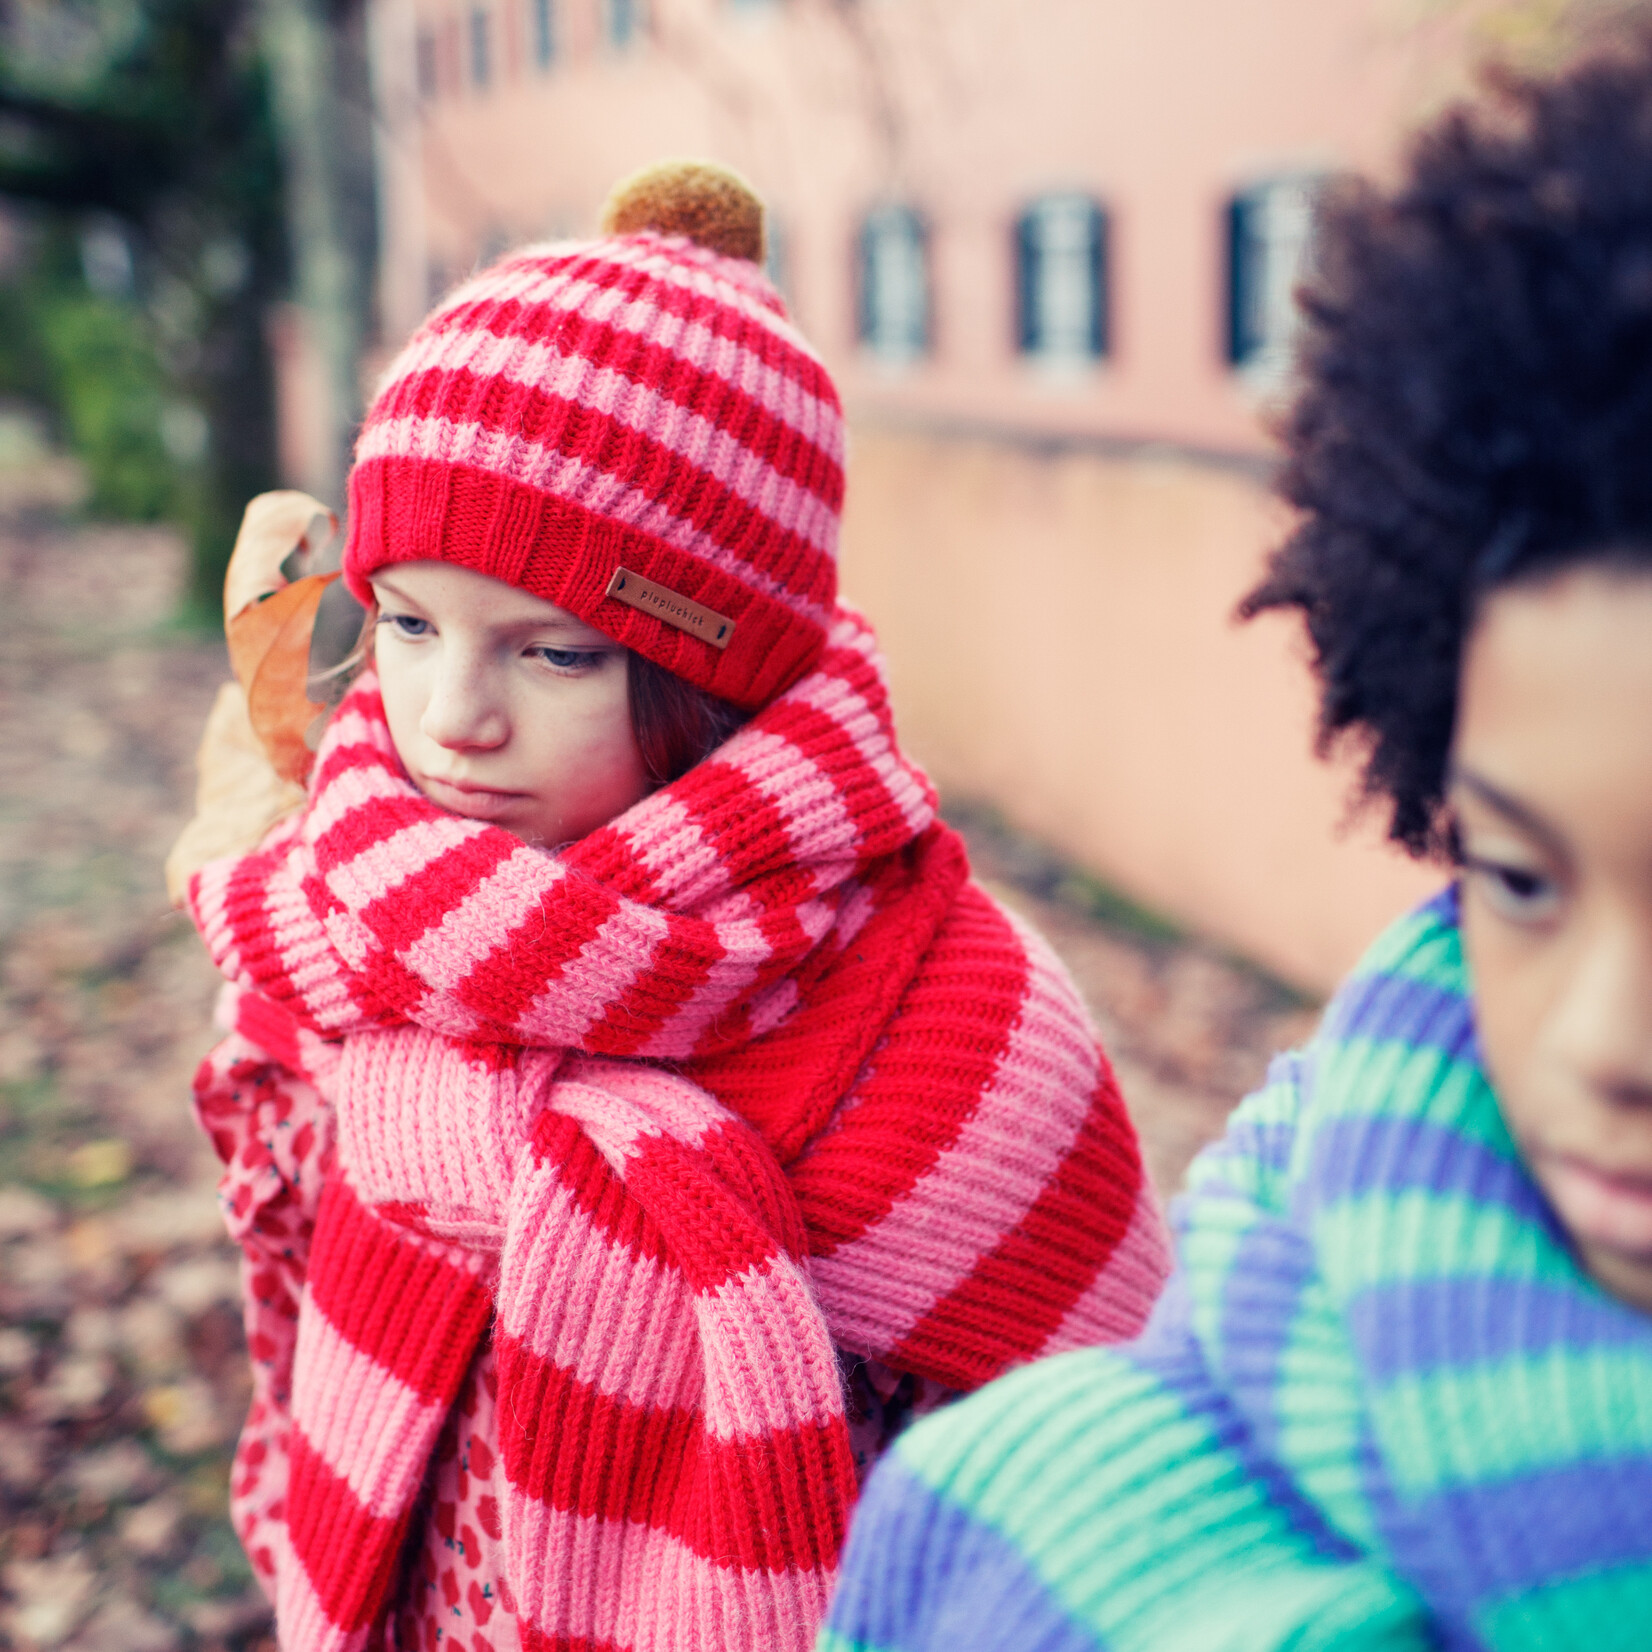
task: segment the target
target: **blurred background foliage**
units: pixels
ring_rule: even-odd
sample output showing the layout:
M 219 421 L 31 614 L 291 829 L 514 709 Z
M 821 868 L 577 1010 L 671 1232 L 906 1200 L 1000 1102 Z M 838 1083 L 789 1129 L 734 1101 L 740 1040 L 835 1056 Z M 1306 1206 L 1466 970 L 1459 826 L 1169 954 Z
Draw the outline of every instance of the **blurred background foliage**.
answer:
M 268 43 L 275 25 L 309 27 L 333 60 L 363 64 L 361 0 L 0 0 L 0 396 L 34 409 L 85 468 L 88 512 L 117 520 L 175 520 L 192 542 L 194 602 L 203 615 L 215 609 L 225 560 L 246 498 L 277 483 L 276 424 L 268 335 L 271 306 L 287 296 L 304 255 L 293 256 L 286 141 Z M 337 74 L 329 60 L 323 97 L 346 93 L 355 115 L 342 146 L 358 180 L 344 255 L 359 274 L 351 301 L 362 303 L 373 249 L 366 72 Z

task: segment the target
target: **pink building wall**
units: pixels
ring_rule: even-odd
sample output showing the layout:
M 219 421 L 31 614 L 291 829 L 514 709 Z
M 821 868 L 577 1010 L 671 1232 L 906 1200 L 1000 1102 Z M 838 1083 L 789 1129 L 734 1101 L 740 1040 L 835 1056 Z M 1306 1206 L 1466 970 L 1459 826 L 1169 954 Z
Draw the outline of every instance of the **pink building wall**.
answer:
M 984 798 L 1136 896 L 1310 987 L 1328 986 L 1383 920 L 1437 880 L 1345 825 L 1348 777 L 1310 759 L 1311 696 L 1297 645 L 1282 622 L 1235 630 L 1228 616 L 1285 524 L 1261 480 L 1269 451 L 1258 387 L 1224 360 L 1223 206 L 1234 191 L 1276 174 L 1389 168 L 1407 128 L 1462 80 L 1461 30 L 1385 0 L 1164 0 L 1147 7 L 1082 0 L 653 0 L 647 37 L 622 50 L 604 40 L 606 0 L 555 0 L 557 55 L 548 69 L 534 62 L 534 0 L 373 0 L 385 255 L 381 307 L 387 347 L 414 325 L 437 289 L 508 243 L 588 230 L 612 181 L 662 155 L 707 154 L 742 169 L 772 205 L 793 310 L 837 373 L 852 420 L 843 586 L 876 620 L 889 654 L 905 741 L 953 794 Z M 1011 226 L 1028 201 L 1050 190 L 1077 190 L 1104 202 L 1110 220 L 1110 355 L 1095 368 L 1051 373 L 1016 353 Z M 884 200 L 912 204 L 930 226 L 933 351 L 923 362 L 892 372 L 856 344 L 854 247 L 863 213 Z M 489 46 L 486 84 L 475 74 L 476 14 Z
M 1101 460 L 1082 452 L 1033 455 L 993 440 L 958 440 L 938 449 L 923 436 L 882 433 L 857 447 L 844 562 L 845 590 L 879 620 L 905 741 L 947 794 L 990 798 L 1017 823 L 1154 908 L 1315 990 L 1330 986 L 1386 920 L 1441 880 L 1380 846 L 1372 822 L 1346 824 L 1350 773 L 1309 760 L 1313 695 L 1291 633 L 1283 619 L 1237 627 L 1232 608 L 1253 579 L 1258 551 L 1280 532 L 1280 510 L 1248 476 L 1150 454 Z

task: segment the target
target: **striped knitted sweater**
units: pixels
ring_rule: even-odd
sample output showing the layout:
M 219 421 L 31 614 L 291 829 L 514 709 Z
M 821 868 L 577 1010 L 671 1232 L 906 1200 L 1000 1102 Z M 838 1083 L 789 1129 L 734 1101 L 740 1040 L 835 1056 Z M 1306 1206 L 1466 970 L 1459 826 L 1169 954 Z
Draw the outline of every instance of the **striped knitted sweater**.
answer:
M 1282 1647 L 1642 1649 L 1652 1644 L 1652 1319 L 1610 1298 L 1584 1276 L 1512 1144 L 1477 1058 L 1452 891 L 1391 928 L 1339 994 L 1307 1049 L 1282 1059 L 1194 1168 L 1176 1219 L 1179 1267 L 1145 1334 L 1126 1347 L 1067 1354 L 1014 1374 L 897 1441 L 862 1500 L 821 1652 L 1131 1652 L 1253 1652 Z
M 337 1150 L 310 1238 L 292 1368 L 260 1394 L 283 1415 L 255 1444 L 285 1457 L 290 1491 L 245 1538 L 270 1552 L 284 1647 L 366 1646 L 396 1607 L 398 1558 L 443 1419 L 490 1324 L 499 1358 L 499 1455 L 510 1483 L 500 1528 L 526 1644 L 781 1651 L 813 1639 L 853 1487 L 834 1344 L 953 1387 L 972 1387 L 1017 1360 L 1139 1329 L 1164 1272 L 1159 1224 L 1120 1096 L 1074 989 L 1048 950 L 979 892 L 923 778 L 895 749 L 882 675 L 864 622 L 841 610 L 819 668 L 762 711 L 712 758 L 587 839 L 554 854 L 429 804 L 401 771 L 371 677 L 350 691 L 318 752 L 309 807 L 249 856 L 208 866 L 190 885 L 191 912 L 231 985 L 232 1040 L 203 1070 L 203 1098 L 254 1079 L 260 1056 L 321 1092 L 336 1114 Z

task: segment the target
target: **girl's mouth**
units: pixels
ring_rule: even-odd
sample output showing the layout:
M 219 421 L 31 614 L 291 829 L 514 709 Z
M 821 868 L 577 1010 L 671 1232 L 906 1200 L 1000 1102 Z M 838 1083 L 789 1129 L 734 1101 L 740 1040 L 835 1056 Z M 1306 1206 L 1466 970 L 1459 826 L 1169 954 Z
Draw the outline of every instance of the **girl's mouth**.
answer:
M 1605 1171 L 1586 1160 L 1565 1154 L 1548 1155 L 1545 1180 L 1553 1204 L 1576 1238 L 1610 1251 L 1637 1256 L 1652 1256 L 1652 1178 Z
M 508 815 L 523 797 L 521 793 L 477 786 L 425 776 L 420 782 L 421 788 L 432 801 L 453 813 L 469 818 L 486 821 L 496 820 Z

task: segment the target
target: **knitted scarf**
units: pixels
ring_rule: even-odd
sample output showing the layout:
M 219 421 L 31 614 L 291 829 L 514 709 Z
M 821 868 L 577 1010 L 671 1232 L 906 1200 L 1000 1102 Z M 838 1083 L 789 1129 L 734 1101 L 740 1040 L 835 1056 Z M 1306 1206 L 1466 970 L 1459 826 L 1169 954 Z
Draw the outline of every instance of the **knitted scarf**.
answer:
M 1612 1299 L 1586 1277 L 1511 1141 L 1478 1058 L 1452 892 L 1390 930 L 1334 1001 L 1309 1048 L 1284 1059 L 1197 1164 L 1177 1218 L 1179 1267 L 1145 1334 L 1129 1347 L 1072 1354 L 1013 1376 L 898 1440 L 863 1499 L 822 1652 L 968 1652 L 1017 1644 L 1076 1651 L 1169 1645 L 1253 1652 L 1279 1648 L 1589 1648 L 1591 1652 L 1639 1652 L 1652 1627 L 1652 1317 Z
M 287 1648 L 364 1645 L 384 1613 L 424 1464 L 478 1340 L 495 1317 L 503 1416 L 521 1427 L 500 1449 L 517 1496 L 504 1528 L 523 1628 L 565 1645 L 778 1649 L 806 1644 L 823 1607 L 853 1487 L 832 1343 L 963 1388 L 1040 1351 L 1133 1333 L 1163 1278 L 1162 1245 L 1130 1124 L 1074 989 L 1046 948 L 979 892 L 923 778 L 897 751 L 869 630 L 841 611 L 820 667 L 753 719 L 707 762 L 583 841 L 554 854 L 429 804 L 400 769 L 371 676 L 351 689 L 318 752 L 308 808 L 249 856 L 208 866 L 190 885 L 191 912 L 234 991 L 236 1032 L 320 1086 L 338 1112 L 338 1158 L 312 1242 L 293 1383 L 288 1553 L 278 1558 L 278 1612 Z

